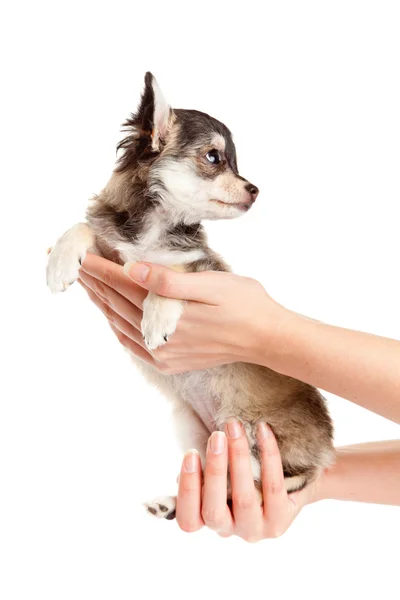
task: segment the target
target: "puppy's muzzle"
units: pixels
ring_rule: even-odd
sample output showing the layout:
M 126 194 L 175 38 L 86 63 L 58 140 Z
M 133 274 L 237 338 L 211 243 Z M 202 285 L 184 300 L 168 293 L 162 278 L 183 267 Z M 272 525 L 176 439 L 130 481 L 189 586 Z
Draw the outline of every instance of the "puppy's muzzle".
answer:
M 250 183 L 249 183 L 245 185 L 245 189 L 248 194 L 248 199 L 243 203 L 250 208 L 250 207 L 255 201 L 259 193 L 259 189 L 257 187 Z

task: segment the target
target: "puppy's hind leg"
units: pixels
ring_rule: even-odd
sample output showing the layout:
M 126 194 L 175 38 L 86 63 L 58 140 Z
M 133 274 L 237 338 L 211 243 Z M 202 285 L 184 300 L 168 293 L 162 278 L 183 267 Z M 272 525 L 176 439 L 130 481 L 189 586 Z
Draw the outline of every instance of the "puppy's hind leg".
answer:
M 185 452 L 191 449 L 196 449 L 199 453 L 203 467 L 205 463 L 207 445 L 210 434 L 210 432 L 204 423 L 190 405 L 183 401 L 177 401 L 174 406 L 173 416 L 175 432 L 182 451 Z
M 188 404 L 178 400 L 174 407 L 173 417 L 175 424 L 175 429 L 181 449 L 185 452 L 191 449 L 196 449 L 199 453 L 203 467 L 205 462 L 207 444 L 210 433 L 199 417 Z M 147 511 L 155 517 L 170 520 L 175 519 L 176 507 L 176 497 L 172 496 L 161 496 L 145 504 Z

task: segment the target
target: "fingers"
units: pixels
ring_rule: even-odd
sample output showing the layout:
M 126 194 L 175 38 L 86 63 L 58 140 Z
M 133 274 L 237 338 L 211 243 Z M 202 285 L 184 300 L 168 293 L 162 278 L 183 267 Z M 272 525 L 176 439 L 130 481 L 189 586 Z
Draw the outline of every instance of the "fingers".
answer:
M 103 313 L 106 317 L 111 328 L 122 345 L 132 352 L 137 357 L 154 366 L 157 366 L 153 358 L 147 351 L 144 346 L 144 343 L 138 331 L 133 326 L 126 322 L 109 308 L 96 294 L 79 279 L 77 280 L 85 290 L 92 301 Z M 133 335 L 135 339 L 131 339 Z
M 87 254 L 81 268 L 80 273 L 86 273 L 107 286 L 113 289 L 132 303 L 139 308 L 142 308 L 143 301 L 147 295 L 146 291 L 140 287 L 133 284 L 132 280 L 125 275 L 123 271 L 123 267 L 101 257 L 91 254 Z
M 111 324 L 126 336 L 130 338 L 134 342 L 144 348 L 146 347 L 142 337 L 141 331 L 127 321 L 117 313 L 108 298 L 104 298 L 96 292 L 83 281 L 83 279 L 78 279 L 79 283 L 84 287 L 90 298 L 99 309 L 103 312 L 110 324 Z
M 280 454 L 276 439 L 270 427 L 264 423 L 260 423 L 258 431 L 258 444 L 261 457 L 261 467 L 263 498 L 264 502 L 263 507 L 264 515 L 268 520 L 271 529 L 278 529 L 271 532 L 276 536 L 284 532 L 279 530 L 281 524 L 286 523 L 288 515 L 288 496 L 285 487 L 282 463 Z
M 221 287 L 225 287 L 226 280 L 231 277 L 229 273 L 216 272 L 184 273 L 176 271 L 160 265 L 138 262 L 140 263 L 127 263 L 124 267 L 125 273 L 133 280 L 144 288 L 160 295 L 173 298 L 201 302 L 212 305 L 218 304 L 219 295 L 218 291 Z
M 202 513 L 204 523 L 209 527 L 222 535 L 230 535 L 232 528 L 232 516 L 227 505 L 227 474 L 228 460 L 226 436 L 223 432 L 217 431 L 212 433 L 208 443 L 204 479 Z
M 248 443 L 242 426 L 236 419 L 230 419 L 227 423 L 226 428 L 228 439 L 228 444 L 230 471 L 232 488 L 232 500 L 234 519 L 236 528 L 239 535 L 250 541 L 254 539 L 259 539 L 260 533 L 263 525 L 262 518 L 262 511 L 256 491 L 251 467 Z
M 179 479 L 179 487 L 177 499 L 176 517 L 179 527 L 186 532 L 194 532 L 201 528 L 204 524 L 201 515 L 201 493 L 202 483 L 200 458 L 198 452 L 194 450 L 190 450 L 185 456 L 183 462 Z
M 186 455 L 180 475 L 177 511 L 178 523 L 184 531 L 196 531 L 204 524 L 216 531 L 222 538 L 234 534 L 252 543 L 264 538 L 278 537 L 287 529 L 296 514 L 291 508 L 285 488 L 281 459 L 276 440 L 270 428 L 264 424 L 260 424 L 258 439 L 262 462 L 262 479 L 264 499 L 264 511 L 260 506 L 258 497 L 254 484 L 247 438 L 241 424 L 236 419 L 230 419 L 227 423 L 227 439 L 222 432 L 214 432 L 209 440 L 204 475 L 203 495 L 201 500 L 201 484 L 200 461 L 197 453 L 192 451 Z M 232 491 L 233 518 L 227 504 L 227 472 L 228 454 L 230 468 Z
M 116 313 L 132 325 L 139 331 L 141 330 L 142 311 L 128 300 L 112 288 L 104 284 L 98 280 L 84 272 L 81 271 L 79 277 L 80 280 L 98 296 L 107 305 Z

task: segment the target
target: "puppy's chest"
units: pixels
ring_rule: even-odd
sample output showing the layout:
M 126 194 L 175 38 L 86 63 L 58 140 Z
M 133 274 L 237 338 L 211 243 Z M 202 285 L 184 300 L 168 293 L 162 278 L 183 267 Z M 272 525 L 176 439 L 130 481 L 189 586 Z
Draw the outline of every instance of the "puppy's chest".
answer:
M 184 250 L 178 250 L 171 248 L 166 244 L 155 244 L 150 246 L 146 246 L 141 244 L 134 244 L 127 242 L 121 242 L 116 246 L 116 250 L 119 254 L 122 263 L 131 262 L 144 261 L 167 266 L 188 264 L 204 258 L 205 253 L 202 249 Z
M 178 399 L 191 406 L 194 411 L 205 425 L 210 433 L 217 429 L 217 424 L 219 412 L 221 408 L 220 394 L 215 388 L 214 382 L 217 369 L 200 371 L 171 375 L 164 375 L 151 366 L 131 354 L 132 359 L 149 382 L 154 385 L 168 398 L 174 402 Z

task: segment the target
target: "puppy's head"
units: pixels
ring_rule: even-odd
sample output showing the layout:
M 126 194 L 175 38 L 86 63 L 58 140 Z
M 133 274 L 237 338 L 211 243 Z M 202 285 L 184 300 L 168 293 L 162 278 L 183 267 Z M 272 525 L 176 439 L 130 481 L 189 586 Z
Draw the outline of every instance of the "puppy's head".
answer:
M 169 212 L 172 217 L 188 223 L 206 219 L 235 218 L 250 209 L 258 194 L 258 189 L 238 173 L 236 151 L 230 131 L 225 125 L 206 114 L 195 110 L 172 109 L 166 101 L 152 73 L 146 73 L 144 90 L 138 110 L 125 124 L 130 134 L 117 147 L 123 151 L 116 171 L 124 171 L 133 169 L 145 174 L 147 188 L 150 195 L 157 197 L 163 208 Z

